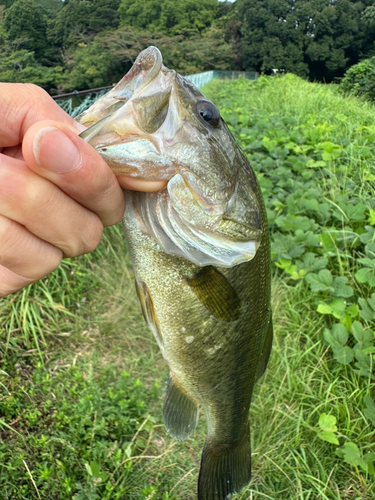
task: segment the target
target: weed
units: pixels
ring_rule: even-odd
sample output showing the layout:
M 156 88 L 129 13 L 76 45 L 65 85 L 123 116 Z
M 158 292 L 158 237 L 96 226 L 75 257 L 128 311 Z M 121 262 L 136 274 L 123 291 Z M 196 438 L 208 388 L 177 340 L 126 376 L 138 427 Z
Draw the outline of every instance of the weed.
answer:
M 253 480 L 235 499 L 306 500 L 371 500 L 375 494 L 374 471 L 375 403 L 374 399 L 375 301 L 374 272 L 375 210 L 373 187 L 375 179 L 375 146 L 374 109 L 367 103 L 341 96 L 333 87 L 308 83 L 289 74 L 282 78 L 262 78 L 257 81 L 211 82 L 207 89 L 256 170 L 266 202 L 272 236 L 275 341 L 269 368 L 255 392 L 250 413 L 252 432 Z M 132 272 L 120 227 L 106 230 L 102 243 L 92 255 L 66 262 L 46 279 L 0 302 L 0 462 L 0 499 L 128 500 L 195 500 L 199 459 L 205 436 L 205 421 L 202 417 L 194 436 L 182 444 L 169 438 L 162 425 L 161 406 L 168 369 L 142 319 L 134 293 Z

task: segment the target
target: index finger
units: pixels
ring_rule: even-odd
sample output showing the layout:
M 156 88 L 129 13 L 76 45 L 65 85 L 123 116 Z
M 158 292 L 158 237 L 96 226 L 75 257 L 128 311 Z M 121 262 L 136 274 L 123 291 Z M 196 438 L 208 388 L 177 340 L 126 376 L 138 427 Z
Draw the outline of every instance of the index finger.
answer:
M 83 130 L 83 127 L 78 124 L 54 102 L 47 92 L 35 85 L 31 84 L 5 83 L 0 83 L 0 114 L 1 118 L 0 125 L 0 148 L 16 146 L 21 143 L 26 132 L 33 124 L 39 121 L 48 119 L 61 122 L 74 129 Z

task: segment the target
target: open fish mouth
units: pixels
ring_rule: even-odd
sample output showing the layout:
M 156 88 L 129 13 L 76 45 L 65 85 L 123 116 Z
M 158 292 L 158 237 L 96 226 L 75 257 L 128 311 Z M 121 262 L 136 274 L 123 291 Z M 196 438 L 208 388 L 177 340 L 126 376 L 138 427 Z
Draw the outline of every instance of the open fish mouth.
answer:
M 171 94 L 176 76 L 175 72 L 163 67 L 161 52 L 155 47 L 149 47 L 140 54 L 131 69 L 118 84 L 86 111 L 79 116 L 78 120 L 89 127 L 79 135 L 94 147 L 117 175 L 126 175 L 144 180 L 169 180 L 175 172 L 172 162 L 165 150 L 166 143 L 172 139 L 167 132 L 172 129 L 176 132 L 176 118 L 178 114 L 177 109 L 170 109 Z
M 80 123 L 90 126 L 80 135 L 97 150 L 116 175 L 124 175 L 143 180 L 169 180 L 167 188 L 158 193 L 139 193 L 127 195 L 127 210 L 132 212 L 143 228 L 166 253 L 181 256 L 201 266 L 214 265 L 230 267 L 253 258 L 261 242 L 262 228 L 259 207 L 252 186 L 248 183 L 245 193 L 240 177 L 242 164 L 238 147 L 221 118 L 215 106 L 187 80 L 163 65 L 161 53 L 156 47 L 149 47 L 140 54 L 131 69 L 118 84 L 79 117 Z

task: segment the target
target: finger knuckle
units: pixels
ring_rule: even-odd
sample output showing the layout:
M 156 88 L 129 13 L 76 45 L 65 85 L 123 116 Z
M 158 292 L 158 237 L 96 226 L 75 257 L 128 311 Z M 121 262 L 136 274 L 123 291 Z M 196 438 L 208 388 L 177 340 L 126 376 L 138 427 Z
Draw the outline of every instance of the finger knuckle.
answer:
M 27 94 L 32 98 L 34 98 L 46 100 L 50 100 L 50 97 L 48 93 L 42 88 L 34 84 L 30 83 L 23 84 L 23 88 L 26 94 Z
M 99 218 L 96 215 L 91 218 L 91 220 L 86 230 L 87 231 L 87 235 L 83 242 L 83 253 L 89 253 L 96 249 L 99 244 L 100 243 L 103 231 L 103 226 Z
M 1 254 L 12 252 L 12 248 L 16 245 L 19 238 L 19 225 L 10 219 L 0 216 L 0 242 Z
M 91 215 L 85 223 L 84 228 L 79 234 L 79 236 L 74 243 L 72 242 L 71 250 L 65 251 L 65 256 L 71 257 L 85 254 L 90 253 L 95 250 L 100 242 L 102 235 L 103 230 L 103 226 L 99 218 L 94 214 Z
M 11 271 L 5 267 L 0 265 L 0 298 L 3 298 L 9 295 L 18 291 L 33 282 L 33 280 L 21 277 Z

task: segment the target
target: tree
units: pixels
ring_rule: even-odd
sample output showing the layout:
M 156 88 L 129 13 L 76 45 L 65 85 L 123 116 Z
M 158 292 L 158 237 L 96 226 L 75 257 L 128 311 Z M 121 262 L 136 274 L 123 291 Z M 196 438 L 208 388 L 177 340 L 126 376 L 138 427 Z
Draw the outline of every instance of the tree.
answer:
M 308 68 L 304 59 L 304 39 L 303 28 L 297 14 L 296 9 L 297 0 L 238 0 L 235 13 L 228 25 L 228 37 L 233 40 L 237 63 L 242 70 L 254 69 L 264 72 L 270 72 L 274 69 L 283 69 L 305 77 L 308 73 Z
M 0 59 L 0 82 L 7 82 L 33 83 L 41 86 L 50 91 L 55 88 L 55 83 L 62 71 L 62 67 L 47 68 L 36 61 L 33 53 L 24 49 L 12 51 L 7 46 L 3 47 L 2 56 Z
M 315 0 L 309 4 L 309 11 L 305 10 L 306 14 L 311 18 L 310 27 L 310 36 L 306 48 L 306 59 L 309 65 L 311 79 L 331 81 L 335 76 L 342 76 L 347 68 L 358 61 L 366 42 L 366 35 L 362 28 L 361 15 L 365 7 L 362 2 L 355 2 L 348 0 L 337 0 L 333 2 L 325 0 Z
M 0 0 L 0 5 L 2 5 L 6 8 L 10 7 L 16 0 Z
M 168 35 L 189 34 L 193 34 L 200 33 L 210 26 L 215 18 L 218 10 L 218 4 L 217 0 L 122 0 L 119 8 L 120 22 L 120 26 L 129 26 L 143 30 L 160 32 Z
M 119 21 L 118 9 L 120 0 L 68 0 L 58 15 L 51 31 L 51 37 L 55 43 L 65 48 L 71 46 L 76 46 L 80 43 L 87 43 L 93 40 L 96 34 L 100 32 L 118 27 Z
M 36 60 L 43 61 L 45 52 L 47 48 L 47 22 L 45 13 L 41 7 L 33 0 L 18 0 L 5 11 L 3 24 L 5 29 L 7 38 L 12 42 L 18 44 L 24 50 L 34 53 Z
M 371 6 L 372 0 L 237 0 L 234 13 L 227 25 L 227 39 L 231 40 L 237 64 L 240 69 L 254 68 L 258 70 L 268 72 L 272 69 L 281 69 L 314 79 L 329 81 L 338 76 L 342 76 L 346 69 L 369 51 L 375 39 L 375 31 L 360 18 L 366 8 Z M 371 8 L 366 16 L 371 19 Z

